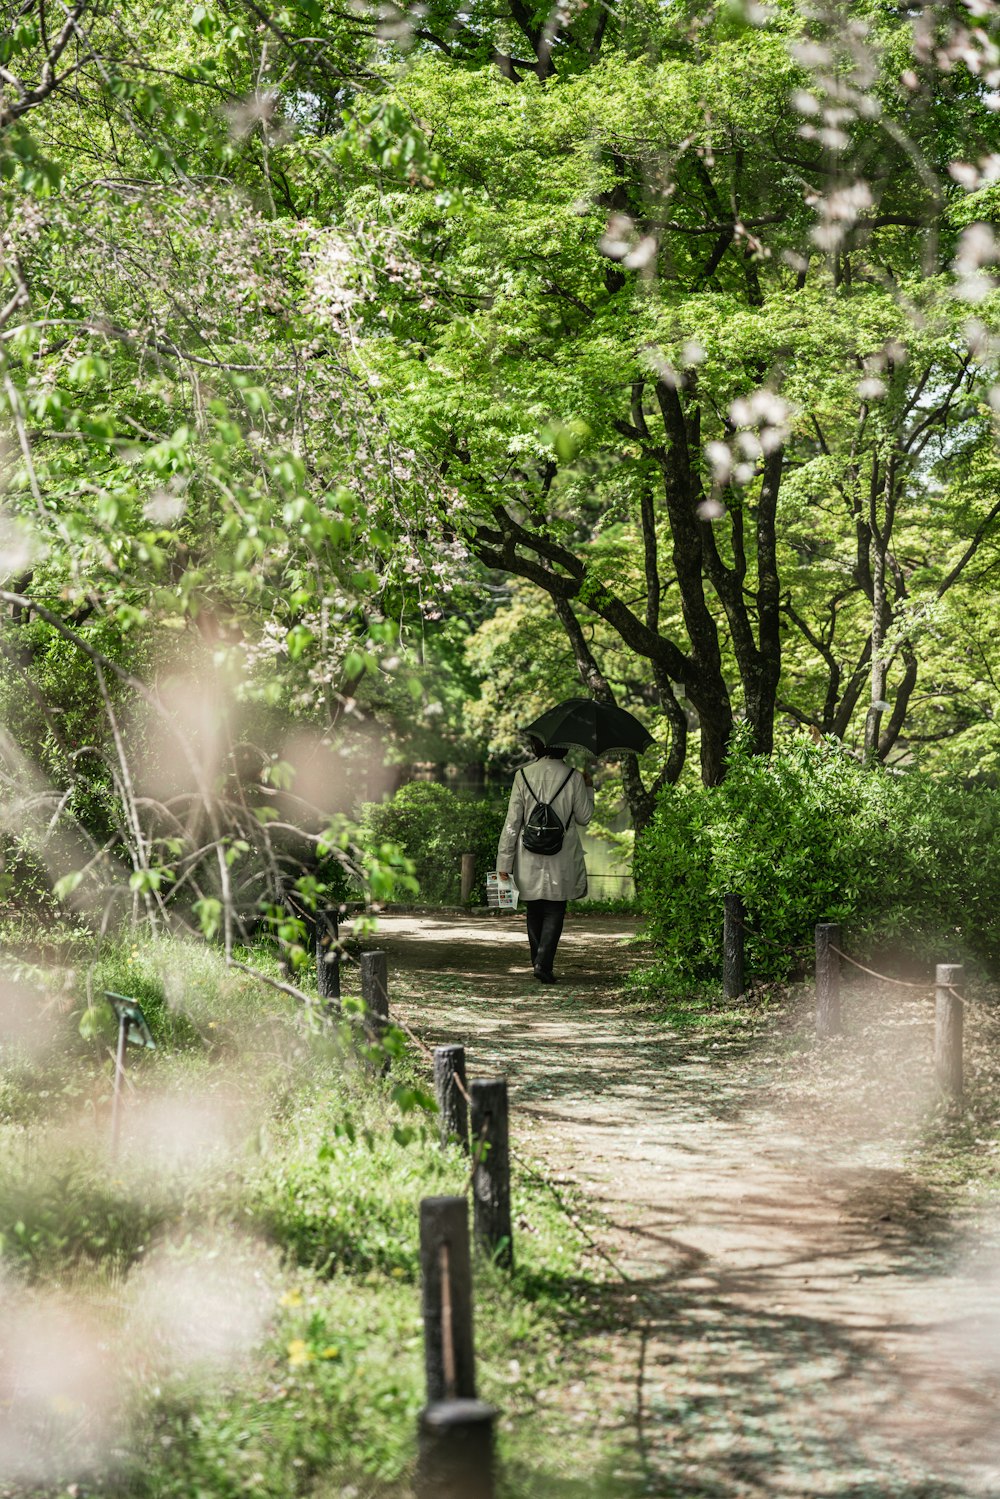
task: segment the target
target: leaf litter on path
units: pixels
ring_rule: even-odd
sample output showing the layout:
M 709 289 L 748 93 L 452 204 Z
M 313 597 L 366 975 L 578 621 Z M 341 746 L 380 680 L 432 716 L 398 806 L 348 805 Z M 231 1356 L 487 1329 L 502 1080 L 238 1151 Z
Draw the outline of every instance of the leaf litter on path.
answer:
M 583 1188 L 603 1220 L 597 1236 L 628 1278 L 607 1292 L 615 1326 L 593 1345 L 597 1403 L 639 1491 L 747 1499 L 781 1495 L 942 1499 L 994 1494 L 1000 1484 L 1000 1240 L 992 1214 L 965 1222 L 919 1162 L 923 1132 L 938 1106 L 931 1071 L 932 1003 L 853 985 L 845 992 L 846 1037 L 820 1044 L 810 1034 L 807 989 L 749 1039 L 722 1047 L 631 1012 L 615 998 L 635 929 L 624 919 L 569 918 L 556 989 L 533 985 L 520 920 L 383 917 L 378 940 L 389 951 L 393 1000 L 408 1023 L 430 1043 L 465 1042 L 470 1076 L 502 1071 L 511 1081 L 512 1133 L 553 1173 Z M 988 1082 L 992 1055 L 981 1039 L 971 1051 Z

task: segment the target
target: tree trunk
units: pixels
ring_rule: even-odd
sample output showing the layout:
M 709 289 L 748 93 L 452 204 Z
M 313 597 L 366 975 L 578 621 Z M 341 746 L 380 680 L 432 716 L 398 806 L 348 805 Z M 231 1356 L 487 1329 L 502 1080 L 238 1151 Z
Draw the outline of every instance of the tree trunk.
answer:
M 884 709 L 887 670 L 884 652 L 886 601 L 885 576 L 885 548 L 879 539 L 876 544 L 875 564 L 872 575 L 873 592 L 872 603 L 870 702 L 865 728 L 864 753 L 867 762 L 877 758 L 881 725 Z
M 716 699 L 691 697 L 699 717 L 700 735 L 700 761 L 702 782 L 706 787 L 721 784 L 725 777 L 728 746 L 732 735 L 734 724 L 730 702 L 723 683 L 721 694 Z

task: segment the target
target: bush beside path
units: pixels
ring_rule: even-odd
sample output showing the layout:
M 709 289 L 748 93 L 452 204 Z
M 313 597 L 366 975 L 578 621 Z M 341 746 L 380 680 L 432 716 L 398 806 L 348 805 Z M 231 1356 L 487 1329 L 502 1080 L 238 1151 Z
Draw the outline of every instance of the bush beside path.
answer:
M 566 1396 L 622 1444 L 622 1470 L 651 1493 L 713 1496 L 820 1495 L 931 1498 L 996 1494 L 1000 1480 L 1000 1258 L 993 1214 L 968 1190 L 958 1196 L 928 1152 L 928 1126 L 945 1127 L 930 1086 L 930 1008 L 878 985 L 848 989 L 848 1036 L 821 1046 L 808 1033 L 808 988 L 769 1009 L 757 1002 L 727 1015 L 725 1024 L 677 1028 L 621 997 L 620 981 L 635 957 L 635 925 L 625 918 L 572 916 L 560 952 L 561 985 L 542 988 L 530 978 L 522 919 L 387 915 L 377 940 L 389 953 L 393 1007 L 428 1043 L 465 1042 L 470 1076 L 503 1073 L 510 1079 L 514 1144 L 543 1162 L 570 1194 L 577 1187 L 601 1217 L 596 1238 L 622 1271 L 607 1292 L 611 1329 L 592 1338 L 592 1378 Z M 994 1147 L 953 1121 L 966 1144 L 987 1158 Z M 980 1089 L 992 1084 L 985 1049 L 980 1064 Z

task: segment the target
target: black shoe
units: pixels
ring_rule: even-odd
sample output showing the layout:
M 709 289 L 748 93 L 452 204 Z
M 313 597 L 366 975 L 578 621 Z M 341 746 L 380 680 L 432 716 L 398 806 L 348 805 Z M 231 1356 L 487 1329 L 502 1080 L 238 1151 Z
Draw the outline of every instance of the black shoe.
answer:
M 558 981 L 553 973 L 544 971 L 536 966 L 533 969 L 534 977 L 539 981 L 543 983 L 556 983 Z

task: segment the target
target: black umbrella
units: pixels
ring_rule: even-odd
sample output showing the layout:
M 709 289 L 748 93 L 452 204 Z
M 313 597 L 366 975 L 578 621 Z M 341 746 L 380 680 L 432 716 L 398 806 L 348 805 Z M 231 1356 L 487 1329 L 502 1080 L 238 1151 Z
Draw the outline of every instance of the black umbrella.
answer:
M 654 742 L 653 738 L 635 717 L 623 709 L 586 698 L 574 698 L 565 701 L 548 710 L 523 730 L 523 734 L 535 737 L 547 746 L 581 746 L 596 756 L 617 750 L 641 753 Z

